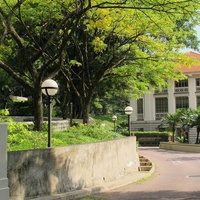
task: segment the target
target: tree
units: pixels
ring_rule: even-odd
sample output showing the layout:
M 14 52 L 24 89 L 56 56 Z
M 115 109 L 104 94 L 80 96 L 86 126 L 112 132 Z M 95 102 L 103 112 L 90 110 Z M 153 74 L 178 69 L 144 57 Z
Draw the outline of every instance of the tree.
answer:
M 1 2 L 0 11 L 0 21 L 2 26 L 0 28 L 0 67 L 4 70 L 24 88 L 31 97 L 32 95 L 34 102 L 34 108 L 35 128 L 39 130 L 42 128 L 43 122 L 43 113 L 42 100 L 41 85 L 44 80 L 48 78 L 52 78 L 56 76 L 60 70 L 63 62 L 66 58 L 66 48 L 68 39 L 73 32 L 74 32 L 78 22 L 83 13 L 85 13 L 87 9 L 91 7 L 89 4 L 75 1 L 60 1 L 55 3 L 50 0 L 43 2 L 36 0 L 33 1 L 25 0 L 15 2 L 11 0 Z
M 194 122 L 195 122 L 197 118 L 197 114 L 196 111 L 190 108 L 184 109 L 183 107 L 182 109 L 178 109 L 176 113 L 178 114 L 179 118 L 179 125 L 181 128 L 182 135 L 184 136 L 184 142 L 189 142 L 189 132 L 190 126 L 191 128 Z
M 168 124 L 170 129 L 171 129 L 172 133 L 172 142 L 174 142 L 175 133 L 177 124 L 179 123 L 180 117 L 178 113 L 170 114 L 168 113 L 166 116 L 161 119 L 161 124 L 165 124 L 164 123 Z
M 177 51 L 185 45 L 181 42 L 185 40 L 183 39 L 194 35 L 193 29 L 198 21 L 198 12 L 199 4 L 197 0 L 191 0 L 181 1 L 169 0 L 164 2 L 154 1 L 107 1 L 99 0 L 98 2 L 90 0 L 62 0 L 56 1 L 48 0 L 44 1 L 34 0 L 22 0 L 17 2 L 10 0 L 3 0 L 0 6 L 0 22 L 2 26 L 0 28 L 0 67 L 19 83 L 33 99 L 34 103 L 34 108 L 35 127 L 39 130 L 42 126 L 42 118 L 43 110 L 42 103 L 41 84 L 45 79 L 56 77 L 59 81 L 58 73 L 65 77 L 66 90 L 70 92 L 69 99 L 66 103 L 66 94 L 59 102 L 63 106 L 73 100 L 78 112 L 82 114 L 84 123 L 88 123 L 89 115 L 90 105 L 97 89 L 104 80 L 113 77 L 125 77 L 136 95 L 148 91 L 150 83 L 154 88 L 161 88 L 167 85 L 167 79 L 176 80 L 183 78 L 182 73 L 173 70 L 175 66 L 183 65 L 190 65 L 191 63 L 187 58 L 181 55 Z M 189 31 L 180 29 L 180 21 L 189 28 Z M 187 45 L 191 45 L 190 41 Z
M 193 127 L 196 123 L 197 118 L 198 116 L 196 110 L 194 110 L 190 108 L 184 109 L 186 108 L 180 108 L 182 109 L 178 109 L 174 114 L 167 114 L 166 116 L 162 118 L 161 123 L 165 123 L 168 124 L 171 129 L 173 134 L 172 139 L 173 143 L 174 141 L 174 137 L 176 129 L 176 127 L 180 127 L 180 131 L 182 136 L 184 136 L 184 142 L 188 142 L 189 140 L 189 131 L 190 127 Z
M 197 133 L 196 140 L 196 144 L 200 143 L 199 142 L 199 138 L 200 128 L 200 108 L 199 106 L 196 110 L 196 118 L 193 122 L 191 126 L 192 127 L 196 127 Z
M 179 72 L 174 70 L 175 66 L 182 66 L 186 60 L 177 53 L 172 50 L 177 49 L 183 44 L 176 41 L 184 40 L 182 36 L 187 37 L 187 33 L 180 29 L 180 19 L 182 19 L 182 25 L 185 17 L 185 23 L 189 26 L 193 24 L 187 20 L 189 16 L 181 15 L 179 11 L 177 15 L 172 12 L 167 13 L 165 5 L 163 6 L 164 12 L 151 9 L 147 11 L 143 10 L 145 6 L 151 6 L 147 4 L 136 9 L 124 9 L 126 5 L 116 6 L 112 3 L 109 3 L 101 5 L 96 5 L 96 8 L 89 11 L 81 18 L 76 33 L 72 35 L 71 46 L 68 50 L 69 61 L 74 60 L 70 69 L 64 67 L 63 72 L 67 78 L 68 84 L 73 86 L 74 90 L 74 99 L 79 100 L 78 104 L 85 123 L 88 121 L 88 115 L 91 102 L 93 97 L 98 89 L 104 87 L 100 85 L 105 83 L 107 79 L 116 79 L 121 78 L 126 79 L 127 85 L 131 86 L 129 90 L 131 94 L 140 95 L 149 91 L 149 84 L 154 88 L 162 88 L 167 86 L 167 80 L 178 80 L 185 77 Z M 171 1 L 172 11 L 175 7 L 177 3 Z M 174 21 L 170 20 L 173 15 Z M 134 20 L 134 28 L 132 25 Z M 161 27 L 161 24 L 166 25 Z

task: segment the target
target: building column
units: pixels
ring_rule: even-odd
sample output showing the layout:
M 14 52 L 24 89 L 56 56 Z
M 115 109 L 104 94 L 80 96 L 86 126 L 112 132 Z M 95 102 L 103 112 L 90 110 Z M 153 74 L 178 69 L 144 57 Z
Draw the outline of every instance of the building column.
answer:
M 189 107 L 193 109 L 196 109 L 197 104 L 196 99 L 196 93 L 195 95 L 196 89 L 196 85 L 195 78 L 190 78 L 189 76 L 188 80 L 188 84 L 189 98 Z
M 151 121 L 155 120 L 155 100 L 153 95 L 153 91 L 151 94 L 145 94 L 144 97 L 144 121 Z
M 168 111 L 170 114 L 174 114 L 176 111 L 176 106 L 174 92 L 174 81 L 170 81 L 168 82 L 172 85 L 171 86 L 168 90 Z
M 130 102 L 130 106 L 133 108 L 133 112 L 130 116 L 130 120 L 133 121 L 137 121 L 137 100 L 133 98 L 132 98 Z
M 0 199 L 5 200 L 9 200 L 9 190 L 8 186 L 7 171 L 7 124 L 2 124 L 4 123 L 0 124 Z

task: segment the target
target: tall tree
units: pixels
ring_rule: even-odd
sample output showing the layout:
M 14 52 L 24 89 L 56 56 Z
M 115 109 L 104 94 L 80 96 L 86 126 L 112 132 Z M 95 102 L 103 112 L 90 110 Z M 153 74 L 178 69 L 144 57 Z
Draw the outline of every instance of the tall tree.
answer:
M 183 58 L 177 51 L 184 46 L 182 42 L 186 37 L 194 35 L 193 28 L 197 23 L 198 19 L 199 0 L 174 1 L 176 0 L 158 1 L 116 1 L 112 0 L 108 1 L 101 0 L 97 1 L 89 0 L 60 0 L 56 1 L 48 0 L 44 1 L 34 0 L 23 0 L 19 1 L 9 0 L 2 0 L 0 7 L 0 67 L 12 76 L 33 97 L 35 110 L 34 116 L 36 129 L 41 129 L 42 125 L 42 103 L 41 84 L 45 79 L 55 77 L 61 70 L 67 85 L 66 89 L 70 92 L 70 100 L 76 99 L 76 107 L 80 106 L 84 122 L 88 122 L 88 117 L 89 107 L 94 94 L 101 82 L 111 76 L 124 76 L 137 94 L 148 90 L 150 84 L 156 88 L 160 88 L 166 85 L 166 79 L 178 80 L 183 77 L 178 71 L 174 72 L 175 65 L 190 64 L 187 59 Z M 182 20 L 189 28 L 189 31 L 180 28 L 177 23 Z
M 122 5 L 111 3 L 96 5 L 95 9 L 90 10 L 80 19 L 77 31 L 73 34 L 70 42 L 71 46 L 67 48 L 69 59 L 68 67 L 71 63 L 71 68 L 62 68 L 63 72 L 67 78 L 68 84 L 73 86 L 73 99 L 80 100 L 74 104 L 82 105 L 80 107 L 84 122 L 88 121 L 89 106 L 95 93 L 106 81 L 114 78 L 118 81 L 120 76 L 122 84 L 125 80 L 129 88 L 129 92 L 136 95 L 139 95 L 148 91 L 150 85 L 154 88 L 162 88 L 167 86 L 167 80 L 178 80 L 185 77 L 178 71 L 173 70 L 175 67 L 190 64 L 186 58 L 176 51 L 183 46 L 183 39 L 192 35 L 192 31 L 187 32 L 180 28 L 180 19 L 182 19 L 182 24 L 192 30 L 192 26 L 197 22 L 196 19 L 189 22 L 189 12 L 192 11 L 197 14 L 192 5 L 189 10 L 183 9 L 183 5 L 178 8 L 176 2 L 170 0 L 169 5 L 164 3 L 162 8 L 154 3 L 155 8 L 149 6 L 154 4 L 150 2 L 139 5 L 138 2 L 131 3 L 127 1 L 126 5 Z M 175 9 L 180 10 L 175 13 Z M 187 5 L 191 4 L 188 0 Z

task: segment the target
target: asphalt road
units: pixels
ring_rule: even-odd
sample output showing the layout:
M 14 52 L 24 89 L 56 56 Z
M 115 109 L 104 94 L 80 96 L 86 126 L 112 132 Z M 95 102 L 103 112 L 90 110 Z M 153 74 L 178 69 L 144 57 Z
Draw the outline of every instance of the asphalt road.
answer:
M 156 166 L 156 170 L 154 176 L 149 180 L 143 181 L 139 184 L 134 183 L 117 189 L 111 190 L 101 194 L 97 195 L 99 198 L 107 200 L 166 200 L 170 199 L 177 200 L 193 200 L 200 199 L 200 153 L 192 153 L 173 151 L 164 150 L 157 148 L 153 148 L 149 147 L 145 148 L 144 147 L 139 149 L 139 154 L 144 156 L 151 160 Z

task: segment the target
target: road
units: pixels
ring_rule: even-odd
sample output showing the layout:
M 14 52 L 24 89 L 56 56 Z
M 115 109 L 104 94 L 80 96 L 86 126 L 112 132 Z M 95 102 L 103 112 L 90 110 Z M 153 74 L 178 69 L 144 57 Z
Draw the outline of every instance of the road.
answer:
M 139 184 L 134 183 L 117 189 L 111 190 L 96 196 L 106 200 L 166 200 L 170 199 L 177 200 L 191 200 L 200 199 L 200 153 L 192 153 L 173 151 L 161 150 L 163 149 L 148 147 L 144 147 L 139 149 L 139 154 L 144 156 L 151 160 L 155 164 L 156 168 L 155 175 L 149 180 L 144 181 Z

